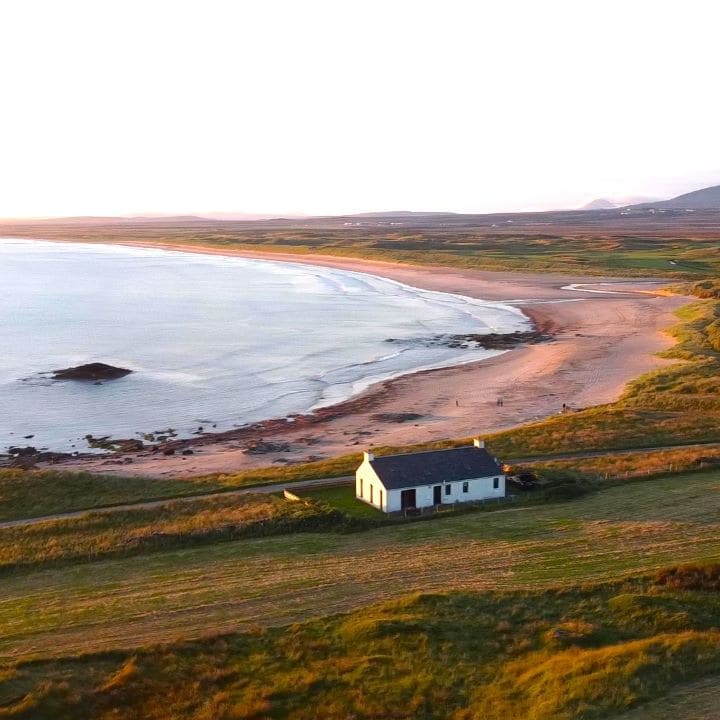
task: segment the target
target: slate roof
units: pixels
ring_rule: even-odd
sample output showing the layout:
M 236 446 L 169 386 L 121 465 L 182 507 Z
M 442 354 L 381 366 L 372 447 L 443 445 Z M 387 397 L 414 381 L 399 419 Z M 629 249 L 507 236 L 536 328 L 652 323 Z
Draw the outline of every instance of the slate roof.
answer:
M 466 480 L 500 475 L 504 472 L 497 460 L 484 448 L 472 446 L 458 448 L 398 455 L 377 457 L 370 461 L 371 466 L 384 485 L 388 490 Z

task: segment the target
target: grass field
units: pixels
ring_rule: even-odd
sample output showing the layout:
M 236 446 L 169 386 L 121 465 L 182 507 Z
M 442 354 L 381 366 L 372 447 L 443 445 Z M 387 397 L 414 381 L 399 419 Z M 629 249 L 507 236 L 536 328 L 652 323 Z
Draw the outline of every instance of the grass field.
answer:
M 348 521 L 339 511 L 325 504 L 310 502 L 287 503 L 280 495 L 267 494 L 222 496 L 179 502 L 169 502 L 158 506 L 102 513 L 90 513 L 78 518 L 51 520 L 33 524 L 0 528 L 0 576 L 25 568 L 95 560 L 100 558 L 134 556 L 166 549 L 190 547 L 234 540 L 247 537 L 267 537 L 273 535 L 322 530 L 331 531 L 345 529 Z
M 384 514 L 379 510 L 365 503 L 358 500 L 355 495 L 355 490 L 353 486 L 344 486 L 342 487 L 333 487 L 316 489 L 299 493 L 301 497 L 308 498 L 328 505 L 338 510 L 351 517 L 374 519 L 384 518 Z
M 167 497 L 175 497 L 213 491 L 225 487 L 222 483 L 213 479 L 176 480 L 94 475 L 89 473 L 67 472 L 51 470 L 33 471 L 0 468 L 0 521 L 43 516 L 75 510 L 91 509 L 95 507 L 143 501 Z
M 0 717 L 76 720 L 187 719 L 288 718 L 292 720 L 382 718 L 571 720 L 606 717 L 666 693 L 679 684 L 720 673 L 720 597 L 702 590 L 667 588 L 651 578 L 629 578 L 624 581 L 551 590 L 469 593 L 415 594 L 339 616 L 322 618 L 308 623 L 132 651 L 6 665 L 0 671 Z M 707 682 L 681 686 L 668 700 L 677 707 L 690 692 L 695 710 L 709 709 L 718 692 Z M 685 704 L 677 717 L 696 718 Z M 655 700 L 656 713 L 664 706 Z
M 670 717 L 674 720 L 717 720 L 720 704 L 720 677 L 715 676 L 692 683 L 684 684 L 677 688 L 666 696 L 644 704 L 639 707 L 621 715 L 613 716 L 612 720 L 666 720 Z
M 493 218 L 473 218 L 460 227 L 450 217 L 426 227 L 400 228 L 375 227 L 349 228 L 338 222 L 276 226 L 269 224 L 215 223 L 184 225 L 180 223 L 149 224 L 53 223 L 7 225 L 3 231 L 11 236 L 92 242 L 135 241 L 147 243 L 168 243 L 226 249 L 249 249 L 303 254 L 328 255 L 473 269 L 554 272 L 589 275 L 660 276 L 671 278 L 700 279 L 720 275 L 720 247 L 717 236 L 717 215 L 703 218 L 698 214 L 664 222 L 659 218 L 646 218 L 639 222 L 622 218 L 614 225 L 605 214 L 599 223 L 588 222 L 588 215 L 556 218 L 538 214 L 516 218 L 510 224 Z
M 387 527 L 351 534 L 313 533 L 252 539 L 154 553 L 139 557 L 112 559 L 53 569 L 30 570 L 4 578 L 0 609 L 0 655 L 5 657 L 54 656 L 167 641 L 179 637 L 195 637 L 259 625 L 275 625 L 348 610 L 416 591 L 529 589 L 607 580 L 677 562 L 720 559 L 720 473 L 709 472 L 617 486 L 567 503 L 449 517 L 437 521 Z
M 0 468 L 0 521 L 38 517 L 79 510 L 89 510 L 99 507 L 189 496 L 272 483 L 283 483 L 323 477 L 339 476 L 354 472 L 357 456 L 347 457 L 288 467 L 271 467 L 230 475 L 215 475 L 178 479 L 165 479 L 119 476 L 52 470 L 29 470 Z

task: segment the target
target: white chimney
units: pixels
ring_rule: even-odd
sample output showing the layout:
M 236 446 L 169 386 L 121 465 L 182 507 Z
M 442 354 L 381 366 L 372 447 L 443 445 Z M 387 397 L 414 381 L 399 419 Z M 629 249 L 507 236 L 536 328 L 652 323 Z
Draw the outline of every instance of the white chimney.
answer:
M 473 443 L 474 447 L 479 448 L 485 448 L 485 442 L 479 438 L 474 438 Z
M 363 454 L 363 461 L 372 462 L 375 458 L 374 453 L 371 451 L 364 451 Z

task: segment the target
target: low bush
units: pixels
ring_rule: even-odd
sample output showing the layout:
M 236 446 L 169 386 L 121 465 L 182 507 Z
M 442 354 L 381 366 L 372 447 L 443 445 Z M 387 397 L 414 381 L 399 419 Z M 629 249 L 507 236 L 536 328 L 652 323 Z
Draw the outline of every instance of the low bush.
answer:
M 720 563 L 700 565 L 685 565 L 664 569 L 658 572 L 655 578 L 656 585 L 678 590 L 686 590 L 716 592 L 720 592 Z

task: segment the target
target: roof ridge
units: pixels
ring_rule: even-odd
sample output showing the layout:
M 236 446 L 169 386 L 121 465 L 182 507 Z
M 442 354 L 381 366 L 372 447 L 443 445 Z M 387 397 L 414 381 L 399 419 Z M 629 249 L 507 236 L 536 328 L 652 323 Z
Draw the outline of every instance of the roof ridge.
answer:
M 490 454 L 487 447 L 480 448 L 473 445 L 465 445 L 457 447 L 441 448 L 433 450 L 423 450 L 415 452 L 400 453 L 388 455 L 375 456 L 371 462 L 371 463 L 378 459 L 404 457 L 413 455 L 427 454 L 437 452 L 441 452 L 466 449 L 484 450 Z

